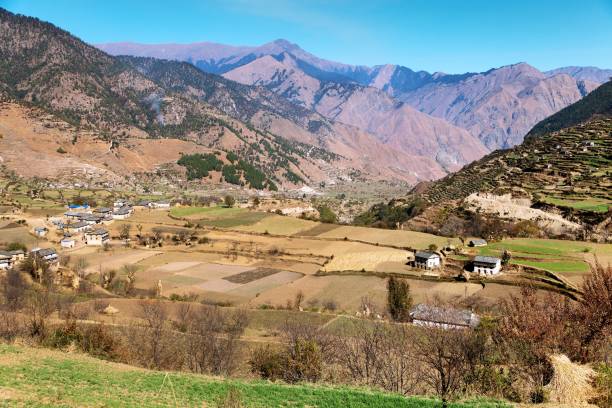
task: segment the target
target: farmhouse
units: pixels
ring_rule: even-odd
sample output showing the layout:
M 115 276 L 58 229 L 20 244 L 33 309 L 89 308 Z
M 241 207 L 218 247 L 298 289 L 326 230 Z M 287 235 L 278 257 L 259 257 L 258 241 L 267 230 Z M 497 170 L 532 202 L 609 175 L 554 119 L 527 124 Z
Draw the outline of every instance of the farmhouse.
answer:
M 76 240 L 70 237 L 64 237 L 60 242 L 61 247 L 64 248 L 74 248 L 74 247 L 76 244 Z
M 434 252 L 424 251 L 416 251 L 415 255 L 414 266 L 420 268 L 426 269 L 430 269 L 439 268 L 441 263 L 440 255 Z
M 51 248 L 35 248 L 30 252 L 34 257 L 43 261 L 50 265 L 55 265 L 59 263 L 59 258 L 55 249 Z
M 0 270 L 5 270 L 10 269 L 12 265 L 12 260 L 11 262 L 12 257 L 8 254 L 1 250 L 0 255 Z
M 48 231 L 49 230 L 45 227 L 35 227 L 34 230 L 35 235 L 39 237 L 43 237 L 47 235 Z
M 487 256 L 475 256 L 473 263 L 475 272 L 482 276 L 493 275 L 500 273 L 501 269 L 501 261 L 499 258 Z
M 24 259 L 25 259 L 25 253 L 21 250 L 8 251 L 0 250 L 0 270 L 4 270 L 8 269 L 12 267 Z
M 483 247 L 488 245 L 487 241 L 483 239 L 473 239 L 469 241 L 468 246 L 473 247 Z
M 105 207 L 101 207 L 94 210 L 94 213 L 95 215 L 104 216 L 112 214 L 113 210 L 112 208 Z
M 89 228 L 90 224 L 86 222 L 81 221 L 76 223 L 66 225 L 65 228 L 66 229 L 72 232 L 80 232 L 84 231 Z
M 449 308 L 444 308 L 422 304 L 418 304 L 411 310 L 409 314 L 414 325 L 422 326 L 435 327 L 445 329 L 459 329 L 474 328 L 479 324 L 480 320 L 478 316 L 469 310 L 461 310 Z
M 102 222 L 104 218 L 104 216 L 96 214 L 82 214 L 80 218 L 81 221 L 86 223 L 89 225 L 94 225 Z
M 14 266 L 25 259 L 25 254 L 23 250 L 18 250 L 8 251 L 0 250 L 0 270 L 5 270 L 10 268 Z
M 113 219 L 125 219 L 129 217 L 132 213 L 132 208 L 127 206 L 123 206 L 115 210 L 112 215 Z
M 84 237 L 86 245 L 96 245 L 101 246 L 109 241 L 109 234 L 107 230 L 103 229 L 94 230 L 85 232 Z

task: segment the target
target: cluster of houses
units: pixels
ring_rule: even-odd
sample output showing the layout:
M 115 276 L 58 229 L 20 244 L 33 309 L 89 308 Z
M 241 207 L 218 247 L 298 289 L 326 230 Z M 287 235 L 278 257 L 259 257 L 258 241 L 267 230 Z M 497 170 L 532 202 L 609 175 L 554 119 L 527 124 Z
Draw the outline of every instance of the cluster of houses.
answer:
M 133 207 L 125 200 L 118 200 L 113 203 L 113 207 L 101 207 L 93 209 L 86 204 L 80 205 L 74 204 L 68 205 L 68 210 L 64 214 L 64 218 L 52 221 L 58 228 L 63 231 L 64 237 L 60 242 L 61 248 L 72 248 L 76 246 L 78 236 L 87 245 L 103 246 L 111 239 L 108 231 L 102 227 L 111 223 L 115 220 L 121 220 L 129 218 L 133 213 Z
M 5 251 L 0 249 L 0 270 L 7 270 L 16 266 L 26 259 L 26 252 L 20 249 L 19 250 Z M 30 251 L 31 256 L 46 263 L 52 267 L 57 267 L 59 264 L 59 257 L 55 249 L 51 248 L 35 248 Z
M 25 252 L 22 250 L 18 250 L 6 251 L 0 250 L 0 270 L 6 270 L 11 268 L 17 264 L 21 261 L 25 259 Z
M 473 272 L 481 276 L 493 276 L 499 274 L 502 270 L 500 258 L 489 256 L 476 255 L 471 262 Z M 442 262 L 442 256 L 437 251 L 416 251 L 412 262 L 414 267 L 427 270 L 432 270 L 441 268 Z M 469 241 L 469 247 L 479 247 L 486 246 L 487 242 L 482 239 L 474 239 Z

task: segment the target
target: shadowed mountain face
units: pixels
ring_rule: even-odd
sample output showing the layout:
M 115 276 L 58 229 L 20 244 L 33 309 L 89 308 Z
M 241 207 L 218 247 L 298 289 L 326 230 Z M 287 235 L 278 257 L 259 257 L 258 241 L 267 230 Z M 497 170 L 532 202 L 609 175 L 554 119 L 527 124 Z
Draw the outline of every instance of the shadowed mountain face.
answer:
M 454 75 L 416 71 L 399 65 L 354 66 L 321 59 L 303 50 L 298 46 L 285 40 L 278 40 L 259 47 L 235 47 L 209 43 L 187 44 L 142 45 L 129 43 L 104 44 L 99 46 L 110 53 L 160 57 L 188 61 L 205 71 L 217 73 L 246 84 L 260 84 L 293 101 L 317 110 L 318 99 L 330 98 L 324 92 L 330 88 L 319 84 L 333 82 L 341 87 L 346 100 L 350 84 L 376 88 L 424 113 L 441 119 L 468 132 L 490 150 L 510 147 L 520 143 L 528 130 L 539 121 L 578 100 L 609 78 L 612 71 L 589 67 L 567 67 L 543 73 L 524 63 L 507 66 L 481 73 L 469 73 Z M 344 109 L 339 104 L 335 109 L 337 119 L 352 124 L 360 123 L 361 119 L 340 114 Z M 365 106 L 361 111 L 353 110 L 355 114 L 373 111 L 372 106 Z M 377 126 L 371 123 L 367 130 L 373 132 Z M 376 135 L 383 140 L 389 138 L 388 134 Z M 423 133 L 421 140 L 432 136 Z M 405 132 L 398 128 L 399 133 Z

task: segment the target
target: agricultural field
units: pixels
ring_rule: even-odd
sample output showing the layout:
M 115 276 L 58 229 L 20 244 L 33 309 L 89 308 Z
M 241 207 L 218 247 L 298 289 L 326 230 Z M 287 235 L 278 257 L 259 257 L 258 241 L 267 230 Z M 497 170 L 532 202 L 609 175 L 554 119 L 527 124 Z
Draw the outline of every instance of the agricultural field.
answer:
M 512 253 L 510 264 L 530 266 L 561 274 L 574 283 L 580 283 L 585 275 L 589 270 L 589 265 L 597 261 L 605 265 L 612 262 L 612 245 L 572 241 L 519 238 L 515 239 L 506 239 L 500 242 L 491 243 L 486 247 L 481 248 L 475 251 L 482 255 L 500 256 L 505 249 Z
M 606 213 L 612 205 L 610 200 L 601 199 L 589 197 L 590 198 L 582 198 L 578 197 L 572 198 L 549 196 L 544 196 L 541 201 L 552 204 L 558 207 L 565 207 L 577 210 L 589 211 L 601 213 Z
M 237 395 L 242 406 L 256 407 L 285 406 L 288 402 L 295 407 L 315 406 L 326 407 L 398 407 L 427 408 L 440 406 L 440 401 L 421 397 L 409 397 L 357 388 L 310 385 L 289 385 L 260 381 L 236 380 L 181 373 L 168 373 L 146 370 L 120 364 L 107 362 L 83 355 L 21 346 L 1 344 L 0 349 L 0 377 L 2 406 L 37 406 L 44 400 L 44 406 L 72 407 L 85 406 L 159 407 L 172 406 L 216 406 L 224 401 L 230 391 Z M 488 408 L 509 406 L 500 402 L 475 401 L 449 404 L 449 408 Z

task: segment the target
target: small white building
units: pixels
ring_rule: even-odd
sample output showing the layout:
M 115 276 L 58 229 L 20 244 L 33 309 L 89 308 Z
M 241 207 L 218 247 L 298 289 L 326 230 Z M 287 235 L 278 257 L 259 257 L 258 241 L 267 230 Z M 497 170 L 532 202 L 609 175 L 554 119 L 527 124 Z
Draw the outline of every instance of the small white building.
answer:
M 409 313 L 413 324 L 419 326 L 432 327 L 446 329 L 464 329 L 477 327 L 480 322 L 480 318 L 475 314 L 468 310 L 461 310 L 449 308 L 444 308 L 423 304 L 417 304 Z
M 425 269 L 434 269 L 439 268 L 441 264 L 441 260 L 440 255 L 434 252 L 426 251 L 416 251 L 415 255 L 414 264 L 415 267 Z
M 473 262 L 474 272 L 482 276 L 490 276 L 498 274 L 501 272 L 501 261 L 499 258 L 487 256 L 476 256 Z
M 35 235 L 39 237 L 44 237 L 47 235 L 48 231 L 49 230 L 45 227 L 35 227 L 34 230 Z
M 104 229 L 95 229 L 97 230 L 87 231 L 84 234 L 84 238 L 86 245 L 92 245 L 101 246 L 108 242 L 110 238 L 108 231 Z
M 76 240 L 70 237 L 64 237 L 60 242 L 61 247 L 69 249 L 70 248 L 74 248 L 76 244 Z

